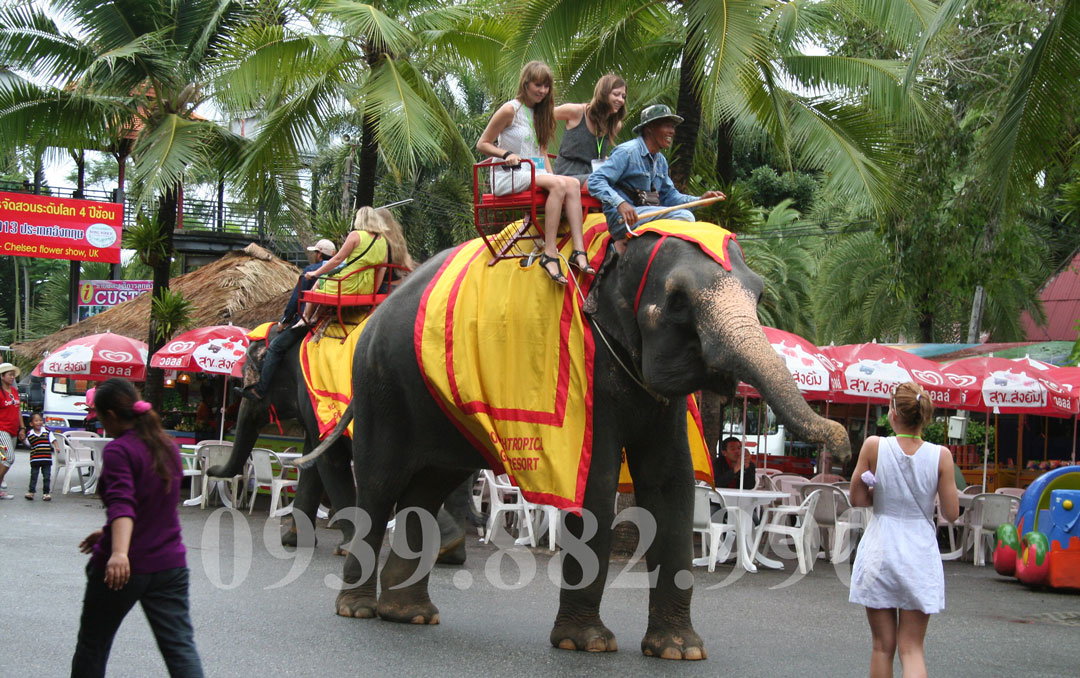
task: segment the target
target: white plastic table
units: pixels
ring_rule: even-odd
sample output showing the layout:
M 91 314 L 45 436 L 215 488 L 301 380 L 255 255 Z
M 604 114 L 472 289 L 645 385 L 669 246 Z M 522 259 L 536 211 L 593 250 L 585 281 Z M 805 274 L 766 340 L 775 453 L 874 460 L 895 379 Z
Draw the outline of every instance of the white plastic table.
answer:
M 723 498 L 725 506 L 735 516 L 736 526 L 737 565 L 749 572 L 756 572 L 757 569 L 750 557 L 750 542 L 753 530 L 752 514 L 755 508 L 763 506 L 788 496 L 788 492 L 718 488 L 714 490 Z M 783 569 L 783 564 L 779 561 L 768 558 L 759 553 L 755 560 L 762 565 L 774 569 Z

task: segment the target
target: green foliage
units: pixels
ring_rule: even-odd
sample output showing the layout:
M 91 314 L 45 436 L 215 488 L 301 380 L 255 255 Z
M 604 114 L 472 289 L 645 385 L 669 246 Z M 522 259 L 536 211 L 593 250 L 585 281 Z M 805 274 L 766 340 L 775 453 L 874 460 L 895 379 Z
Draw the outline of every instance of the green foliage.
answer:
M 123 248 L 135 250 L 137 257 L 143 264 L 152 268 L 169 255 L 168 249 L 169 233 L 161 228 L 156 215 L 149 217 L 141 212 L 136 215 L 136 224 L 125 228 L 123 234 Z
M 745 183 L 754 203 L 769 209 L 789 199 L 791 208 L 805 213 L 812 208 L 819 186 L 818 181 L 812 176 L 803 172 L 787 172 L 780 176 L 773 167 L 764 166 L 753 169 Z
M 151 319 L 155 326 L 157 341 L 165 342 L 176 334 L 194 326 L 192 315 L 197 308 L 179 292 L 168 289 L 162 289 L 151 301 Z
M 970 418 L 967 424 L 965 440 L 959 444 L 983 446 L 987 435 L 989 435 L 990 462 L 993 462 L 993 458 L 995 442 L 994 430 L 991 426 L 988 430 L 984 424 Z M 947 423 L 944 417 L 937 417 L 923 429 L 922 436 L 923 440 L 940 445 L 954 444 L 946 439 Z M 877 419 L 878 434 L 884 436 L 890 436 L 895 434 L 888 421 L 888 417 L 885 413 Z

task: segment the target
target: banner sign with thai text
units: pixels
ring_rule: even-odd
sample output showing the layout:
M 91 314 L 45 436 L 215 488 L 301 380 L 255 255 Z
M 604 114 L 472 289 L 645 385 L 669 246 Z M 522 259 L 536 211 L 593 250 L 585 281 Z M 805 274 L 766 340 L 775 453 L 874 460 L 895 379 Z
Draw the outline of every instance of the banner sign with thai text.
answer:
M 28 194 L 0 192 L 0 254 L 18 256 L 114 263 L 121 263 L 122 204 L 70 199 Z
M 127 301 L 152 290 L 152 280 L 89 280 L 81 282 L 79 289 L 78 302 L 78 317 L 80 321 L 96 314 L 108 308 Z

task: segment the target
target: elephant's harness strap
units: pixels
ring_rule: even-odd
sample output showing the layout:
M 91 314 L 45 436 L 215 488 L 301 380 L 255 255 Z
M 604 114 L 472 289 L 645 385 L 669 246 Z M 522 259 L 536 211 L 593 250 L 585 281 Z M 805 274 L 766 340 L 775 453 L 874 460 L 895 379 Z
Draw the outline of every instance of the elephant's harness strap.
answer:
M 633 309 L 635 315 L 637 314 L 640 300 L 645 286 L 648 274 L 654 259 L 660 247 L 669 236 L 663 235 L 658 240 L 654 246 L 640 281 L 638 290 L 635 299 Z
M 271 422 L 277 426 L 280 435 L 284 435 L 283 427 L 281 425 L 280 420 L 276 413 L 275 406 L 271 403 L 269 407 L 269 413 Z

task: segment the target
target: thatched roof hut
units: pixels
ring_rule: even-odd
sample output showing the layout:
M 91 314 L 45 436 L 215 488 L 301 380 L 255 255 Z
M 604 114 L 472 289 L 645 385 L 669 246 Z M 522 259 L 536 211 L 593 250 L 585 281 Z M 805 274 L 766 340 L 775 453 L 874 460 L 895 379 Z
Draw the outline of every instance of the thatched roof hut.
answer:
M 249 328 L 280 316 L 298 280 L 301 271 L 253 242 L 242 250 L 230 252 L 216 261 L 172 280 L 171 289 L 179 292 L 195 306 L 192 320 L 195 327 L 232 323 Z M 23 357 L 36 360 L 68 341 L 79 337 L 108 331 L 144 341 L 149 336 L 150 294 L 144 294 L 38 340 L 13 344 L 12 349 Z

